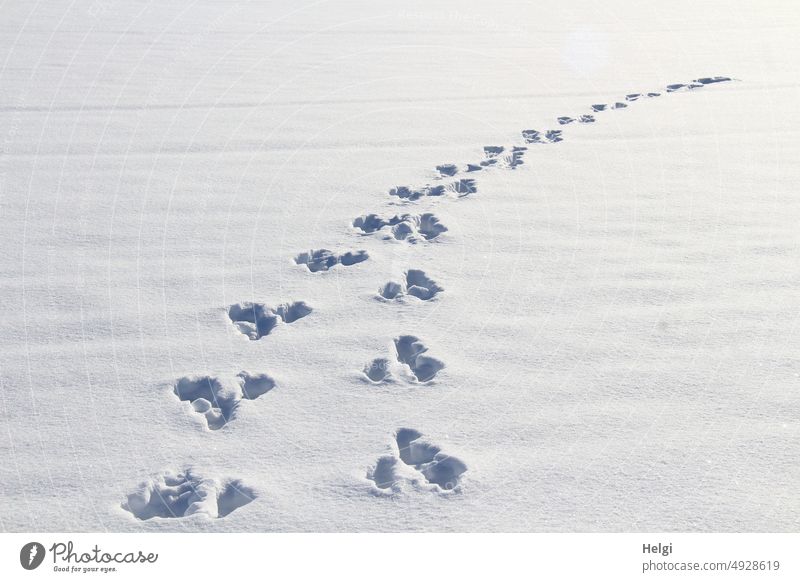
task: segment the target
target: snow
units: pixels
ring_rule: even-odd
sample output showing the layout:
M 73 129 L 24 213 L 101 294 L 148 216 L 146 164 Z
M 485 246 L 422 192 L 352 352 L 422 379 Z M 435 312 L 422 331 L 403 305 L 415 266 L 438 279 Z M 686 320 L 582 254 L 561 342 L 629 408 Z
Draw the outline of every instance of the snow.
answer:
M 2 304 L 0 347 L 0 528 L 9 531 L 796 531 L 799 436 L 797 311 L 800 125 L 796 114 L 800 15 L 791 1 L 761 6 L 721 2 L 420 2 L 123 2 L 5 2 L 0 23 L 0 297 Z M 668 86 L 717 76 L 732 80 L 670 90 Z

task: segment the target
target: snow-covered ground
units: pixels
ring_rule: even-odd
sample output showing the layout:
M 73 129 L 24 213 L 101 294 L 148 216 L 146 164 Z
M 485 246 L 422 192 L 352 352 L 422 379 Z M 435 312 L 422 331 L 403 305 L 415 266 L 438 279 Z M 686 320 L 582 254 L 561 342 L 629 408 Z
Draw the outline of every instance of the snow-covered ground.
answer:
M 800 222 L 800 13 L 795 2 L 481 2 L 466 0 L 390 2 L 11 1 L 0 4 L 0 396 L 0 528 L 6 531 L 398 531 L 797 531 L 799 518 Z

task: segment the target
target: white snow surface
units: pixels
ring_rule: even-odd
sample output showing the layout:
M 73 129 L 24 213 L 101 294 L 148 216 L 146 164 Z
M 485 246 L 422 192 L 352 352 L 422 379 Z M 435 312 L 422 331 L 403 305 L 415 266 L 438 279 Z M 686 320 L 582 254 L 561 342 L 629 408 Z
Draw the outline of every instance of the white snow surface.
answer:
M 800 12 L 794 2 L 734 3 L 725 1 L 481 2 L 470 0 L 293 2 L 15 0 L 2 2 L 0 24 L 0 530 L 9 531 L 797 531 L 799 518 L 800 222 Z M 389 195 L 391 189 L 442 185 L 473 178 L 478 191 L 408 199 Z M 394 238 L 391 225 L 369 235 L 351 226 L 355 218 L 373 213 L 385 218 L 408 215 Z M 230 319 L 231 305 L 251 314 L 255 303 L 274 326 L 258 339 L 258 324 Z M 483 160 L 485 146 L 504 146 L 499 163 L 468 174 L 463 168 Z M 563 141 L 525 144 L 521 131 L 563 130 Z M 305 262 L 319 249 L 331 250 L 334 266 L 311 273 Z M 666 86 L 717 75 L 732 80 L 667 93 Z M 428 240 L 418 217 L 428 212 L 448 229 Z M 597 122 L 559 125 L 557 117 L 593 114 Z M 527 145 L 522 164 L 510 168 L 510 148 Z M 458 175 L 439 177 L 441 164 L 457 164 Z M 360 251 L 369 258 L 349 265 L 344 253 Z M 592 113 L 592 104 L 629 105 Z M 660 92 L 626 103 L 626 94 Z

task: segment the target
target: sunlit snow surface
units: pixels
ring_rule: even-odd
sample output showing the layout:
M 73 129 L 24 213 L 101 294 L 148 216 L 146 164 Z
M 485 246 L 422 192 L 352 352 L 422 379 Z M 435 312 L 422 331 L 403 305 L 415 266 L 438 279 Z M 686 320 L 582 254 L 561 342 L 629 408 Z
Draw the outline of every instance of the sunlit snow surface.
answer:
M 800 295 L 800 120 L 797 115 L 800 14 L 791 2 L 746 7 L 724 2 L 487 3 L 483 2 L 122 2 L 6 2 L 0 22 L 0 330 L 0 528 L 5 531 L 796 531 L 798 526 L 800 339 L 797 320 Z

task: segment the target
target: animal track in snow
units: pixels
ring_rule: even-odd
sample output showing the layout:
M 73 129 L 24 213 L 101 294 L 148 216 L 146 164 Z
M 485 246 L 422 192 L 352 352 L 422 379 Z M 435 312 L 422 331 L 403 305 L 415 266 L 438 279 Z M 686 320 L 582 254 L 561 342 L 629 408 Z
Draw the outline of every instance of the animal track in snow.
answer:
M 558 143 L 557 142 L 563 141 L 561 130 L 548 130 L 544 132 L 541 132 L 537 130 L 528 129 L 522 131 L 522 136 L 526 143 L 531 144 Z
M 718 77 L 705 77 L 696 79 L 688 83 L 677 83 L 668 85 L 665 89 L 667 93 L 698 89 L 706 85 L 729 81 L 733 79 L 729 77 L 716 76 Z M 566 125 L 576 121 L 580 123 L 591 123 L 595 121 L 594 115 L 586 114 L 576 117 L 564 116 L 556 118 L 560 125 Z M 625 108 L 629 105 L 622 101 L 616 101 L 612 104 L 595 104 L 591 105 L 592 113 Z M 645 93 L 632 93 L 625 95 L 624 100 L 630 103 L 645 98 L 652 98 L 661 96 L 661 92 L 647 92 Z
M 260 303 L 252 303 L 248 302 L 231 305 L 228 310 L 228 316 L 237 329 L 251 340 L 257 340 L 271 333 L 274 328 L 280 323 L 292 323 L 310 314 L 314 310 L 303 301 L 283 304 L 273 309 Z
M 389 196 L 395 196 L 399 198 L 411 201 L 415 201 L 423 197 L 434 196 L 442 196 L 445 192 L 445 185 L 427 185 L 420 188 L 413 188 L 405 186 L 400 186 L 393 188 L 389 191 Z
M 365 235 L 370 235 L 389 226 L 389 233 L 384 236 L 384 241 L 393 239 L 415 243 L 421 240 L 430 241 L 448 230 L 433 213 L 425 213 L 420 215 L 403 214 L 393 216 L 389 218 L 383 218 L 376 214 L 363 215 L 355 219 L 352 224 Z
M 447 455 L 441 451 L 441 448 L 423 437 L 421 432 L 409 428 L 401 428 L 396 431 L 394 438 L 393 454 L 380 457 L 374 465 L 367 470 L 367 477 L 381 493 L 401 492 L 404 483 L 419 486 L 428 490 L 441 492 L 456 490 L 460 483 L 462 476 L 467 470 L 467 465 L 458 458 Z
M 416 337 L 407 335 L 393 339 L 393 358 L 376 358 L 363 368 L 364 377 L 374 384 L 392 383 L 396 378 L 402 378 L 412 383 L 426 383 L 432 381 L 445 366 L 442 361 L 427 355 L 428 348 Z
M 382 286 L 379 290 L 379 295 L 383 298 L 389 300 L 399 299 L 406 295 L 413 296 L 421 300 L 426 301 L 433 299 L 436 295 L 444 289 L 426 275 L 424 271 L 416 269 L 410 269 L 404 273 L 404 282 L 400 283 L 391 281 Z
M 680 89 L 685 88 L 689 88 L 689 85 L 685 84 L 677 83 L 679 84 L 672 84 L 667 86 L 666 89 L 667 92 L 674 92 Z M 695 85 L 698 87 L 701 85 Z
M 415 188 L 404 186 L 400 186 L 393 188 L 389 191 L 389 196 L 394 196 L 407 201 L 416 201 L 424 197 L 437 197 L 451 194 L 457 197 L 463 197 L 477 192 L 477 187 L 474 179 L 465 178 L 456 180 L 447 184 L 427 185 L 420 188 Z
M 449 190 L 460 197 L 475 193 L 477 192 L 476 180 L 472 179 L 461 179 L 448 185 Z
M 581 115 L 576 118 L 565 116 L 557 118 L 558 123 L 561 125 L 566 125 L 571 123 L 576 122 L 583 124 L 596 122 L 595 121 L 594 115 L 590 115 Z
M 678 83 L 667 85 L 666 90 L 668 93 L 685 90 L 692 90 L 704 87 L 703 86 L 716 83 L 732 81 L 731 77 L 717 76 L 715 77 L 706 77 L 695 79 L 689 83 Z
M 444 164 L 436 166 L 436 170 L 439 174 L 439 178 L 447 178 L 455 176 L 460 173 L 465 173 L 474 172 L 482 170 L 485 164 L 481 163 L 482 164 L 468 164 L 461 166 L 454 164 Z
M 232 418 L 242 400 L 254 400 L 273 389 L 275 385 L 274 380 L 266 374 L 251 374 L 242 370 L 236 377 L 235 382 L 224 382 L 218 378 L 206 376 L 194 377 L 184 377 L 178 380 L 174 387 L 174 392 L 179 400 L 188 402 L 196 413 L 203 415 L 210 430 L 218 430 L 225 426 Z
M 523 158 L 528 147 L 523 146 L 513 146 L 507 149 L 503 146 L 484 146 L 484 159 L 480 162 L 479 167 L 495 167 L 513 169 L 524 163 Z
M 452 490 L 458 485 L 462 474 L 467 470 L 467 466 L 460 460 L 442 453 L 440 448 L 424 438 L 421 433 L 413 429 L 401 428 L 396 432 L 396 439 L 400 460 L 410 466 L 421 472 L 428 482 L 436 485 L 443 490 Z
M 436 167 L 436 169 L 439 173 L 441 177 L 451 177 L 457 174 L 459 170 L 457 165 L 453 164 L 444 164 Z
M 363 373 L 371 383 L 379 384 L 392 381 L 392 376 L 390 370 L 392 364 L 388 358 L 376 358 L 364 367 Z
M 406 335 L 395 338 L 394 343 L 398 362 L 406 366 L 411 373 L 411 377 L 412 381 L 423 383 L 434 379 L 438 372 L 445 367 L 445 364 L 439 360 L 426 355 L 428 349 L 418 338 L 409 335 Z
M 212 518 L 223 518 L 237 509 L 246 505 L 256 498 L 254 491 L 237 479 L 221 479 L 204 478 L 189 469 L 176 474 L 167 473 L 141 483 L 120 506 L 140 520 L 147 520 L 153 518 L 181 518 L 196 514 L 205 515 Z
M 413 474 L 407 476 L 403 475 L 405 468 L 397 457 L 392 455 L 385 455 L 378 458 L 374 466 L 368 468 L 366 476 L 368 480 L 372 481 L 375 487 L 383 492 L 393 491 L 391 490 L 399 491 L 399 485 L 405 476 L 409 481 L 413 479 Z
M 704 85 L 712 84 L 721 82 L 725 82 L 732 81 L 732 78 L 723 76 L 717 76 L 715 77 L 707 77 L 695 79 L 693 83 Z
M 616 102 L 612 105 L 600 104 L 591 105 L 593 112 L 599 112 L 609 110 L 620 109 L 628 107 L 625 103 L 620 102 Z
M 314 273 L 322 271 L 326 271 L 338 264 L 345 266 L 351 266 L 364 261 L 368 259 L 368 253 L 362 250 L 340 254 L 336 254 L 329 250 L 325 249 L 318 249 L 298 254 L 294 260 L 296 264 L 306 266 L 310 272 Z
M 500 146 L 486 146 L 484 150 L 485 157 L 481 162 L 460 165 L 451 163 L 435 166 L 440 179 L 454 178 L 464 173 L 474 172 L 493 167 L 514 169 L 523 163 L 524 150 L 528 149 L 523 146 L 514 146 L 507 148 Z M 591 112 L 575 116 L 561 116 L 557 118 L 558 124 L 562 126 L 574 123 L 583 124 L 596 123 L 595 113 L 628 108 L 631 102 L 641 99 L 659 97 L 661 92 L 628 93 L 623 98 L 612 103 L 597 103 L 590 106 Z M 465 188 L 457 182 L 446 185 L 427 185 L 421 188 L 398 187 L 391 190 L 390 194 L 405 200 L 416 200 L 428 196 L 442 196 L 449 192 L 459 195 L 470 193 L 470 188 Z M 561 130 L 552 130 L 542 131 L 529 129 L 522 131 L 523 141 L 528 144 L 544 144 L 562 142 L 564 138 Z M 715 76 L 717 77 L 702 77 L 687 83 L 677 83 L 668 85 L 664 90 L 668 93 L 700 89 L 707 85 L 734 80 L 729 77 Z

